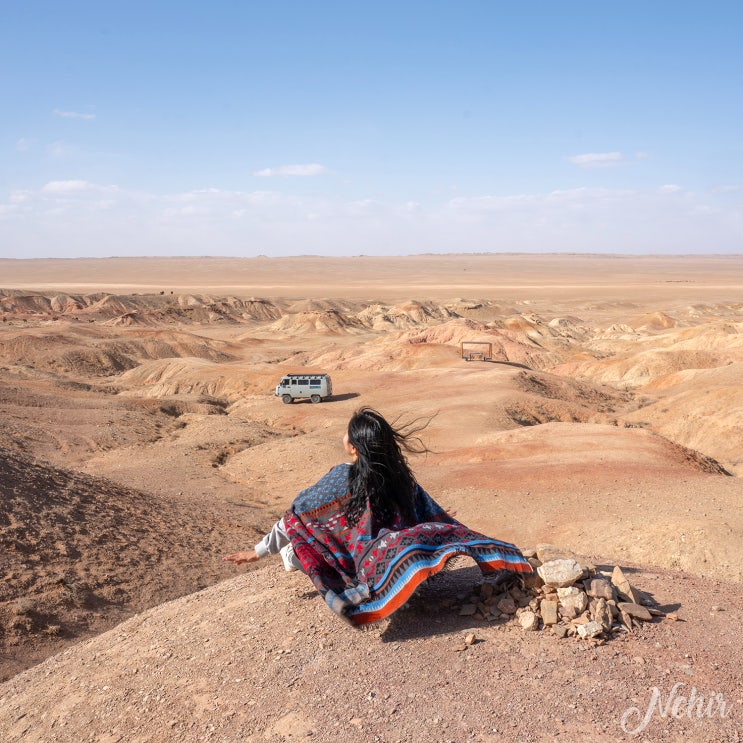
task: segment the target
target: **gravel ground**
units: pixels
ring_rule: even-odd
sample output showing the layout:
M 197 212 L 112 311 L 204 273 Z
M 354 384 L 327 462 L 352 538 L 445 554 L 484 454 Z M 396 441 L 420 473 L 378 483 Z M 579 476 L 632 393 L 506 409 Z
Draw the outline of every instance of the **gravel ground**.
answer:
M 681 621 L 657 619 L 603 644 L 555 637 L 547 631 L 525 632 L 514 622 L 478 623 L 460 615 L 451 597 L 467 595 L 481 578 L 465 561 L 422 587 L 407 607 L 382 624 L 363 630 L 351 628 L 333 616 L 302 574 L 285 574 L 274 559 L 260 568 L 135 616 L 109 632 L 75 646 L 0 685 L 0 739 L 5 743 L 24 742 L 251 741 L 315 740 L 335 741 L 351 737 L 364 741 L 595 741 L 738 741 L 743 739 L 742 652 L 740 645 L 742 586 L 672 573 L 629 568 L 634 583 L 653 596 L 666 611 L 675 610 Z M 624 732 L 641 726 L 656 687 L 659 691 L 645 727 L 634 735 Z M 477 641 L 465 647 L 464 637 L 474 631 Z

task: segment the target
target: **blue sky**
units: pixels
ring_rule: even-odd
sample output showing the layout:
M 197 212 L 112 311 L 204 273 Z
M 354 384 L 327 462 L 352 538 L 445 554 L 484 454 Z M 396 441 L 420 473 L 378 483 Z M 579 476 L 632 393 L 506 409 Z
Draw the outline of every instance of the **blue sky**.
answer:
M 0 29 L 0 257 L 71 257 L 125 255 L 378 255 L 449 252 L 741 253 L 743 247 L 743 6 L 740 2 L 441 2 L 209 2 L 92 2 L 28 0 L 4 4 Z

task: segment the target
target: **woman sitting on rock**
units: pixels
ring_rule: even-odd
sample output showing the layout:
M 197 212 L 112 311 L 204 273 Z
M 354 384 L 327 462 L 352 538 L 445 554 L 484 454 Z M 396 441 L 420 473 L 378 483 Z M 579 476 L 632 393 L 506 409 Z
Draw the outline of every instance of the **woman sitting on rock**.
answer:
M 458 555 L 470 555 L 485 574 L 505 570 L 530 573 L 531 567 L 514 545 L 492 539 L 469 529 L 457 521 L 433 500 L 416 481 L 403 452 L 420 453 L 427 451 L 416 435 L 423 427 L 404 426 L 396 430 L 375 410 L 364 406 L 351 417 L 343 442 L 352 463 L 337 465 L 315 484 L 298 494 L 288 511 L 252 552 L 240 552 L 223 558 L 237 565 L 255 561 L 266 555 L 281 551 L 287 571 L 297 567 L 306 573 L 331 609 L 354 625 L 364 625 L 387 617 L 404 604 L 421 582 L 440 571 L 448 560 Z

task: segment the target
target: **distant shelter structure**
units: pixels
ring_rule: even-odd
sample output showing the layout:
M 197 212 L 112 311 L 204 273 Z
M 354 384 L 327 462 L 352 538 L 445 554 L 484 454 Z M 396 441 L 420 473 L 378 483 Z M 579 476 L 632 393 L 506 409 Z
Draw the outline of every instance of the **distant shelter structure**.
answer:
M 466 361 L 471 361 L 475 360 L 484 361 L 492 361 L 493 357 L 493 346 L 492 342 L 476 341 L 462 341 L 460 344 L 460 357 Z M 470 348 L 473 346 L 477 348 Z

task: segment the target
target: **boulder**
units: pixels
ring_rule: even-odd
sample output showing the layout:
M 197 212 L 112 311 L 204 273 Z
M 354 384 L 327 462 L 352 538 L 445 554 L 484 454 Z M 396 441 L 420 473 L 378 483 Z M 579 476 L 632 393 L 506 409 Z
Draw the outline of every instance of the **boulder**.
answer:
M 587 573 L 595 571 L 595 566 L 570 550 L 562 548 L 551 544 L 542 543 L 536 545 L 536 555 L 539 560 L 544 563 L 560 559 L 572 559 L 585 567 Z
M 555 587 L 565 587 L 570 586 L 583 576 L 584 571 L 583 566 L 573 559 L 558 559 L 546 562 L 537 568 L 537 572 L 547 585 Z

